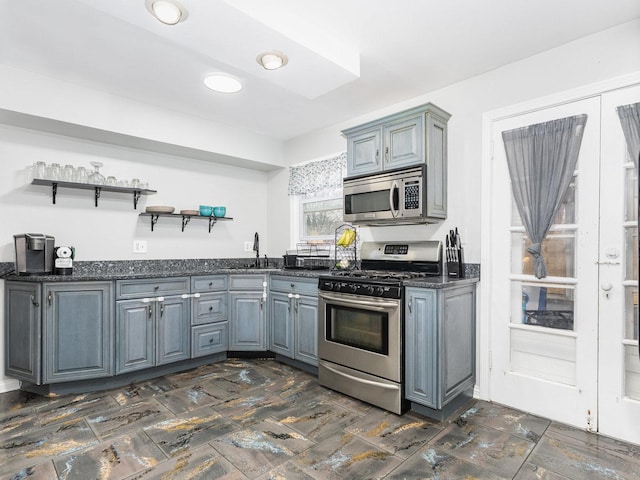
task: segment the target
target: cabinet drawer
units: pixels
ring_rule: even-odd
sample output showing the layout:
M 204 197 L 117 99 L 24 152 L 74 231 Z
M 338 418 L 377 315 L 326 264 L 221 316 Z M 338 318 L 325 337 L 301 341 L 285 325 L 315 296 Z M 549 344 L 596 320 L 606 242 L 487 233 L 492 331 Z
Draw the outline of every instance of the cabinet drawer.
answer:
M 245 274 L 239 275 L 233 274 L 229 276 L 229 290 L 263 290 L 263 283 L 266 282 L 266 275 Z
M 191 292 L 194 293 L 198 292 L 221 291 L 226 291 L 228 283 L 227 280 L 227 275 L 208 275 L 206 276 L 197 276 L 191 277 Z
M 198 325 L 227 320 L 227 291 L 219 293 L 206 293 L 197 298 L 192 298 L 192 308 L 191 325 Z
M 125 280 L 120 280 L 116 281 L 116 298 L 120 299 L 150 297 L 174 295 L 181 294 L 189 292 L 189 277 L 168 277 L 170 278 L 147 279 Z
M 318 291 L 318 278 L 309 279 L 297 277 L 279 276 L 272 276 L 271 278 L 270 289 L 274 291 L 278 291 L 286 293 L 295 293 L 311 295 L 317 295 Z
M 228 351 L 228 343 L 227 322 L 221 322 L 219 323 L 211 324 L 192 327 L 192 358 Z

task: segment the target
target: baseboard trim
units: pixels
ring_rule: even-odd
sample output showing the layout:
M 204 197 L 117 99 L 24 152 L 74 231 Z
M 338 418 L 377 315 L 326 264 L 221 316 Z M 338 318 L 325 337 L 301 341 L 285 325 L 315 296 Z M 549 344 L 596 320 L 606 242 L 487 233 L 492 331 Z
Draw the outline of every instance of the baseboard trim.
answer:
M 4 380 L 0 380 L 0 393 L 4 393 L 20 389 L 20 383 L 18 380 L 12 379 L 8 379 Z

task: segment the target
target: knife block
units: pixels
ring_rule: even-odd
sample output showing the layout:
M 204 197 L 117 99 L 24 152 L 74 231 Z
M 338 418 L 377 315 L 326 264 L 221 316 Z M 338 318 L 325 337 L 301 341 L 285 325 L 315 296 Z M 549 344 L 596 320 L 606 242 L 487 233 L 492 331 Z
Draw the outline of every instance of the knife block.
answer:
M 460 279 L 465 278 L 464 267 L 464 261 L 463 250 L 461 247 L 458 251 L 458 261 L 446 261 L 446 267 L 447 271 L 446 272 L 447 276 L 451 278 L 458 278 Z

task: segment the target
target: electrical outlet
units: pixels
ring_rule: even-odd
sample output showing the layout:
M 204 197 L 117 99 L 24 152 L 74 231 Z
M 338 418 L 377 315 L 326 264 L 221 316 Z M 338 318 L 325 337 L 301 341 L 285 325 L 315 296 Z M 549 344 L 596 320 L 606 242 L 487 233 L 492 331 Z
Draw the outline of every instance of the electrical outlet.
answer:
M 251 241 L 245 241 L 244 244 L 244 252 L 252 252 L 253 250 L 253 242 Z
M 145 240 L 134 240 L 133 243 L 133 253 L 147 253 L 147 241 Z

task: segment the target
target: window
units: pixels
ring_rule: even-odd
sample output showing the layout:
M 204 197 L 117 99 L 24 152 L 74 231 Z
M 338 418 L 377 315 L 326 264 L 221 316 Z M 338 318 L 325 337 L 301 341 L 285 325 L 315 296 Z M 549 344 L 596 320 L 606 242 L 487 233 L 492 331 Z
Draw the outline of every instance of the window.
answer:
M 343 211 L 343 201 L 341 196 L 337 198 L 311 199 L 304 199 L 300 201 L 301 206 L 300 210 L 301 214 L 300 223 L 301 230 L 300 234 L 301 240 L 320 239 L 333 239 L 335 231 L 342 223 Z
M 296 166 L 290 167 L 289 174 L 289 193 L 291 200 L 292 224 L 292 245 L 296 245 L 300 242 L 330 242 L 334 240 L 335 231 L 342 223 L 343 212 L 342 181 L 346 171 L 346 153 L 342 153 L 337 156 Z

